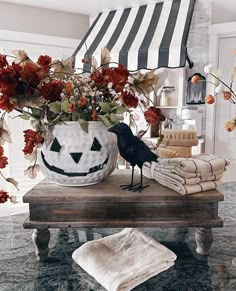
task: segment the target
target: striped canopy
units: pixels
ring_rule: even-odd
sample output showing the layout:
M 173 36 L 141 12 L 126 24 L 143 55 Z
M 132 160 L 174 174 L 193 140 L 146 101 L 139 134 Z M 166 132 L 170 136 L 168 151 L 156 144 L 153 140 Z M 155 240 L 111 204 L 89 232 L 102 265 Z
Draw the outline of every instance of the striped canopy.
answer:
M 83 57 L 91 60 L 93 55 L 100 62 L 101 48 L 107 47 L 110 51 L 111 57 L 111 62 L 121 63 L 131 71 L 142 69 L 151 69 L 163 67 L 173 68 L 184 67 L 186 64 L 186 59 L 190 63 L 187 52 L 187 41 L 195 0 L 168 0 L 163 2 L 120 10 L 104 12 L 99 14 L 87 33 L 73 54 L 76 68 L 83 68 L 84 71 L 90 71 L 90 65 L 82 62 Z

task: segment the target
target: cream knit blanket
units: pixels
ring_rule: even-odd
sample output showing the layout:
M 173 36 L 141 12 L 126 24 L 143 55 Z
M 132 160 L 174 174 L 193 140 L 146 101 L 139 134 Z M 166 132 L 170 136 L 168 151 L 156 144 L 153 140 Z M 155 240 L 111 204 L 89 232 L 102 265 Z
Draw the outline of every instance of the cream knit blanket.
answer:
M 105 288 L 109 291 L 127 291 L 131 290 L 148 279 L 173 266 L 177 256 L 170 250 L 142 232 L 140 230 L 132 228 L 127 228 L 116 234 L 111 235 L 101 239 L 88 242 L 73 252 L 72 257 L 86 272 L 92 276 Z

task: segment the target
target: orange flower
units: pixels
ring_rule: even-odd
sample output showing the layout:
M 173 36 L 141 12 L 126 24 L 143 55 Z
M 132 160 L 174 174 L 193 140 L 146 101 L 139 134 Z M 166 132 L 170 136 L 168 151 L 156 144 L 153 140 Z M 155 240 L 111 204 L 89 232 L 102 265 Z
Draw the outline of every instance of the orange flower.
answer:
M 231 92 L 229 91 L 223 91 L 223 96 L 224 100 L 229 100 L 231 97 Z
M 229 121 L 224 124 L 225 129 L 229 132 L 233 131 L 232 130 L 231 122 Z
M 71 82 L 66 82 L 65 87 L 65 91 L 67 95 L 71 93 L 72 87 L 72 86 Z
M 197 84 L 201 78 L 197 75 L 195 75 L 191 78 L 191 82 L 194 84 Z
M 68 106 L 69 113 L 70 111 L 71 113 L 75 111 L 74 110 L 73 104 L 69 103 Z
M 97 121 L 98 119 L 98 118 L 96 110 L 93 110 L 91 117 L 93 121 Z
M 80 96 L 80 98 L 77 104 L 79 108 L 83 107 L 86 103 L 87 101 L 86 97 L 82 96 Z
M 233 54 L 236 55 L 236 47 L 233 51 Z
M 215 100 L 214 96 L 209 94 L 209 96 L 208 94 L 205 98 L 205 102 L 208 104 L 212 104 L 216 101 Z

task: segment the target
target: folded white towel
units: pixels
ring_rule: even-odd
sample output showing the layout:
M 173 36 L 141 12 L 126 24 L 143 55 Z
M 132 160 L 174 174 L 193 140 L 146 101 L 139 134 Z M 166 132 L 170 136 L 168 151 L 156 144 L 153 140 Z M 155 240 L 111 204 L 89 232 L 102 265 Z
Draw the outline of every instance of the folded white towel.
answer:
M 88 242 L 73 252 L 72 257 L 86 272 L 92 276 L 105 288 L 109 291 L 127 291 L 131 290 L 148 279 L 173 266 L 177 256 L 170 250 L 139 230 L 131 228 L 127 228 L 118 233 L 98 240 Z
M 157 163 L 153 162 L 152 161 L 152 165 L 145 163 L 143 167 L 143 175 L 147 177 L 155 180 L 159 183 L 183 195 L 191 194 L 210 190 L 215 189 L 222 183 L 220 180 L 216 181 L 212 181 L 200 182 L 196 184 L 192 185 L 184 185 L 182 184 L 177 180 L 176 179 L 166 175 L 166 174 L 161 173 L 157 170 L 156 169 L 155 165 L 159 165 Z
M 207 181 L 213 181 L 218 180 L 222 178 L 223 174 L 222 171 L 220 174 L 205 176 L 206 177 L 201 177 L 200 173 L 196 173 L 198 174 L 197 177 L 194 173 L 194 177 L 186 177 L 177 171 L 172 171 L 174 170 L 158 165 L 160 164 L 156 164 L 155 166 L 155 170 L 168 176 L 175 179 L 184 185 L 192 185 L 196 184 L 200 182 Z
M 202 181 L 204 181 L 208 179 L 208 177 L 213 177 L 217 175 L 222 175 L 226 170 L 226 168 L 216 171 L 205 173 L 207 174 L 203 177 L 202 177 L 200 172 L 187 172 L 183 170 L 178 166 L 166 165 L 159 164 L 158 167 L 160 168 L 169 170 L 171 173 L 175 173 L 183 177 L 184 178 L 189 178 L 200 177 Z M 164 159 L 159 159 L 159 163 L 162 160 Z
M 158 159 L 160 165 L 166 165 L 178 167 L 182 170 L 186 172 L 196 173 L 200 173 L 203 178 L 210 175 L 214 175 L 214 172 L 218 171 L 222 171 L 223 172 L 225 167 L 229 165 L 229 161 L 225 158 L 219 157 L 212 155 L 206 154 L 202 154 L 200 155 L 194 156 L 190 158 L 174 158 L 168 159 L 162 158 L 164 159 Z

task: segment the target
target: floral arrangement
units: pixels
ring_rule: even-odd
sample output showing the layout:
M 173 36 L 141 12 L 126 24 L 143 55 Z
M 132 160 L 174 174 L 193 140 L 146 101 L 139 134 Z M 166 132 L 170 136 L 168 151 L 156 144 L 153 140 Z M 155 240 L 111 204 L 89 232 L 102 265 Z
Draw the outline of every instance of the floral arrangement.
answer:
M 211 77 L 214 81 L 215 82 L 209 81 L 209 82 L 215 86 L 214 97 L 212 94 L 208 94 L 205 98 L 205 102 L 208 104 L 214 104 L 218 96 L 222 96 L 223 99 L 229 102 L 236 104 L 236 91 L 233 91 L 233 84 L 235 80 L 236 82 L 236 67 L 233 67 L 230 73 L 230 77 L 231 81 L 229 85 L 224 82 L 220 77 L 222 72 L 221 73 L 221 69 L 214 70 L 212 66 L 210 64 L 206 66 L 205 65 L 204 72 Z M 235 129 L 236 129 L 236 116 L 232 116 L 231 120 L 224 123 L 225 129 L 229 132 L 230 132 Z M 191 78 L 192 83 L 198 83 L 200 79 L 199 76 L 196 75 Z M 236 57 L 236 48 L 233 53 Z
M 36 62 L 32 61 L 24 50 L 13 51 L 14 56 L 8 56 L 0 54 L 0 170 L 8 165 L 8 160 L 4 153 L 3 146 L 5 142 L 11 142 L 10 134 L 5 118 L 7 114 L 14 110 L 19 112 L 19 116 L 25 120 L 31 120 L 32 128 L 24 131 L 25 146 L 23 150 L 25 157 L 32 163 L 25 172 L 30 177 L 34 178 L 39 167 L 36 163 L 37 150 L 43 143 L 47 141 L 49 127 L 68 121 L 78 121 L 84 130 L 88 131 L 88 121 L 96 121 L 101 120 L 105 125 L 109 126 L 118 122 L 122 119 L 122 114 L 126 112 L 129 114 L 131 123 L 133 123 L 132 114 L 134 108 L 140 107 L 148 124 L 156 122 L 160 117 L 160 110 L 151 105 L 148 95 L 153 90 L 158 78 L 154 70 L 148 72 L 144 74 L 140 72 L 130 73 L 123 65 L 110 62 L 109 52 L 105 47 L 101 54 L 101 66 L 97 67 L 97 61 L 93 57 L 91 65 L 92 73 L 79 73 L 72 67 L 72 57 L 66 59 L 61 61 L 57 60 L 52 60 L 48 55 L 41 55 Z M 4 203 L 8 200 L 15 200 L 6 192 L 0 189 L 0 203 Z M 18 187 L 17 183 L 14 179 L 5 177 L 1 171 L 0 171 L 1 177 L 15 186 Z M 83 63 L 90 62 L 88 59 L 83 59 Z M 8 61 L 12 59 L 11 63 Z

